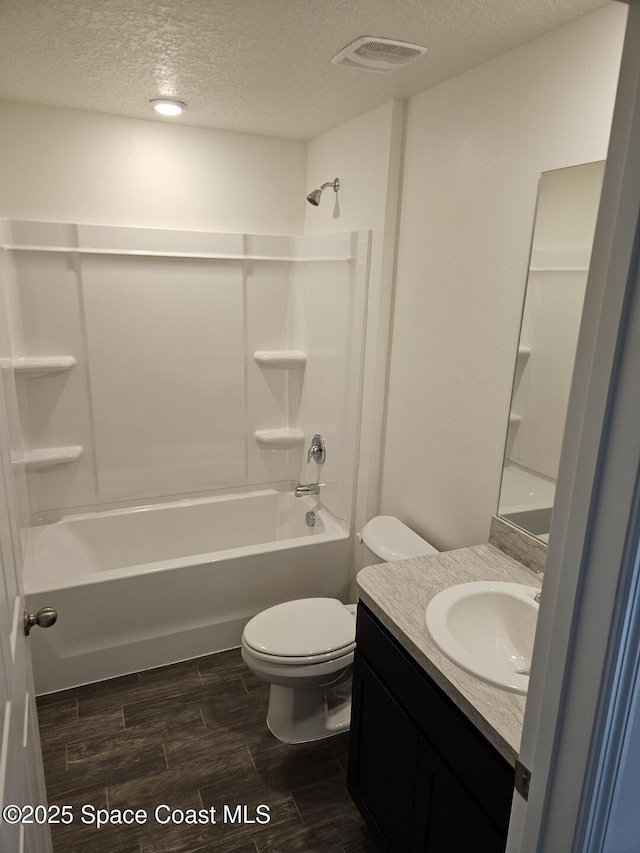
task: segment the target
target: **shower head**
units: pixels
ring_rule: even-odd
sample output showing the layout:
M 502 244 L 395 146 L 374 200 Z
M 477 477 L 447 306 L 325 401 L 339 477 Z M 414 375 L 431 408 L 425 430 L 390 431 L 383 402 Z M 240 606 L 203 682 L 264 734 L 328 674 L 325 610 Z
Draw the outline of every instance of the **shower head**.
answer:
M 335 178 L 334 181 L 326 182 L 318 189 L 316 189 L 309 193 L 307 197 L 307 201 L 314 206 L 318 206 L 320 202 L 322 191 L 329 187 L 333 187 L 334 192 L 338 192 L 340 185 L 339 178 Z

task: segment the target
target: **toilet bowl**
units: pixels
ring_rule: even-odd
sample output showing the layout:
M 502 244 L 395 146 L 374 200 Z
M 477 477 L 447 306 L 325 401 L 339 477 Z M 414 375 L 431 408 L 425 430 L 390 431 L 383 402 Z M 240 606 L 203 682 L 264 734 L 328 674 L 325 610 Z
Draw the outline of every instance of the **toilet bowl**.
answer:
M 332 736 L 348 729 L 350 724 L 352 664 L 355 646 L 355 604 L 346 605 L 333 598 L 310 598 L 285 602 L 264 610 L 248 622 L 242 635 L 241 652 L 244 661 L 254 674 L 271 684 L 266 726 L 279 739 L 288 743 L 304 743 Z M 389 516 L 377 516 L 363 527 L 361 540 L 379 563 L 437 553 L 436 549 L 396 518 Z

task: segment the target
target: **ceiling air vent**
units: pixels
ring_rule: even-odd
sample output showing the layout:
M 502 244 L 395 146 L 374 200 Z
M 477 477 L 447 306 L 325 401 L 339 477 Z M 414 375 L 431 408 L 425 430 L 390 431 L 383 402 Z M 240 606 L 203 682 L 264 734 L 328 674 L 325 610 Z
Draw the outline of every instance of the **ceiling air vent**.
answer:
M 332 63 L 342 66 L 366 71 L 383 72 L 391 72 L 422 56 L 427 52 L 427 48 L 419 45 L 383 38 L 363 36 L 348 45 L 332 58 Z

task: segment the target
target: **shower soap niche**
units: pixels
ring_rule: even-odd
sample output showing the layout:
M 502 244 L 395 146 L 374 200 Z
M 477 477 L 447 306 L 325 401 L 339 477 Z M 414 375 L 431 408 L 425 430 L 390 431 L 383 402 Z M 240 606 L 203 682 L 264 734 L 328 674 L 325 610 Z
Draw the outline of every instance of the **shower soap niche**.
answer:
M 27 378 L 37 378 L 56 373 L 67 371 L 74 367 L 76 363 L 75 357 L 71 356 L 34 356 L 30 357 L 25 356 L 13 358 L 13 367 L 15 372 L 18 377 Z
M 55 465 L 64 464 L 77 461 L 83 452 L 83 447 L 79 445 L 66 446 L 41 448 L 25 451 L 22 457 L 16 456 L 13 461 L 16 463 L 23 462 L 25 467 L 29 471 L 45 469 Z
M 305 351 L 299 350 L 261 350 L 254 352 L 253 357 L 256 363 L 260 366 L 266 368 L 292 369 L 301 367 L 305 365 L 307 356 Z
M 258 443 L 276 448 L 290 448 L 299 445 L 304 442 L 304 433 L 301 429 L 284 427 L 286 428 L 261 429 L 254 431 L 254 437 Z

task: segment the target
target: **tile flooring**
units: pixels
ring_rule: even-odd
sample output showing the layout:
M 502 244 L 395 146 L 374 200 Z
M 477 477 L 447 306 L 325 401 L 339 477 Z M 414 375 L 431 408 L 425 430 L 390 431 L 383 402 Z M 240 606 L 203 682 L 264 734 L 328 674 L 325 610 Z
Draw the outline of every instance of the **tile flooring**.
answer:
M 265 726 L 268 686 L 254 676 L 243 663 L 238 649 L 163 668 L 146 671 L 44 697 L 37 702 L 49 803 L 73 806 L 73 824 L 52 826 L 55 853 L 302 853 L 375 853 L 378 849 L 345 789 L 347 734 L 308 745 L 285 745 L 274 738 Z M 113 810 L 144 809 L 150 817 L 144 825 L 84 825 L 80 820 L 82 806 Z M 160 803 L 183 811 L 216 808 L 215 823 L 158 825 L 152 814 Z M 269 806 L 269 824 L 239 822 L 244 812 L 235 813 L 236 805 L 247 806 L 246 819 L 256 819 L 258 804 Z

